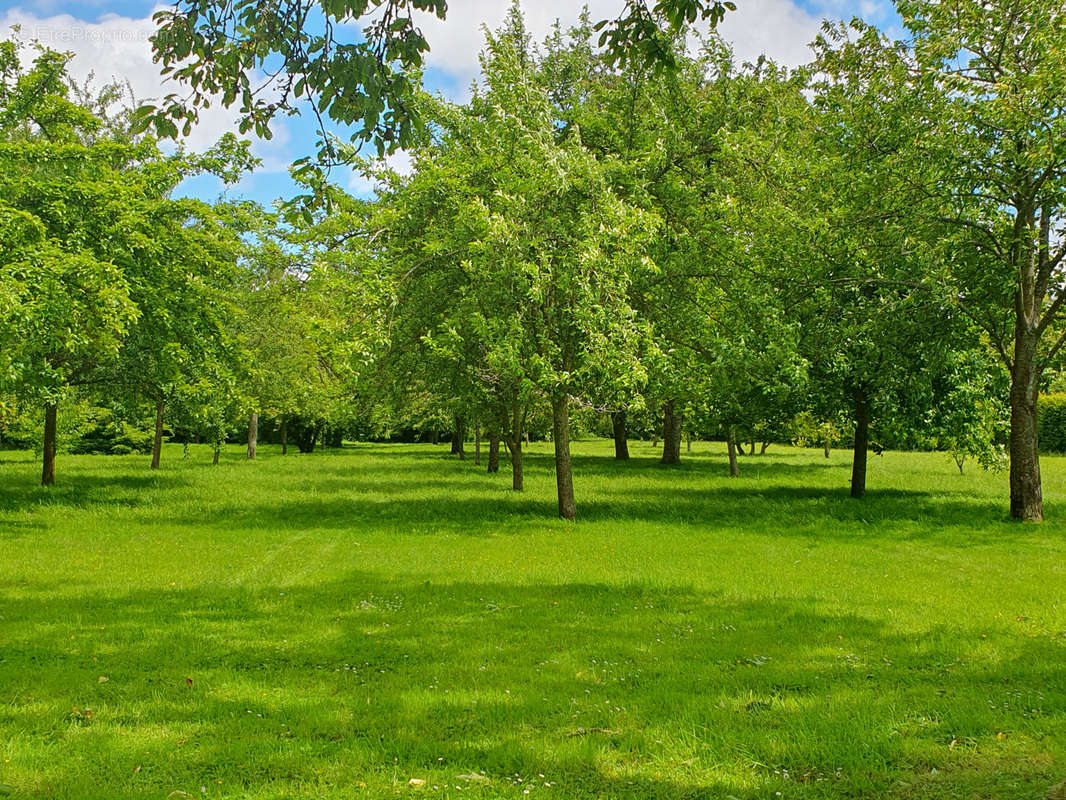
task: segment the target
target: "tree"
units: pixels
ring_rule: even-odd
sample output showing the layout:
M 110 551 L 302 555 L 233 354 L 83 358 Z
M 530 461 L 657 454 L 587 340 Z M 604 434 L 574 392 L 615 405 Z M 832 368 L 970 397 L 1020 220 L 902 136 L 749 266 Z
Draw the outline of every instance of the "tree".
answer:
M 141 226 L 145 197 L 144 184 L 135 177 L 135 165 L 152 156 L 152 145 L 93 139 L 101 121 L 69 100 L 64 68 L 68 57 L 40 48 L 31 68 L 22 67 L 15 41 L 0 42 L 0 233 L 6 245 L 0 252 L 0 311 L 0 347 L 5 353 L 4 386 L 25 401 L 43 404 L 45 413 L 42 484 L 53 484 L 57 404 L 71 388 L 95 380 L 102 365 L 116 356 L 124 334 L 137 317 L 126 276 L 117 262 Z
M 892 44 L 862 22 L 833 33 L 823 64 L 838 80 L 858 83 L 875 76 L 883 91 L 865 96 L 870 116 L 908 97 L 917 127 L 905 162 L 894 171 L 902 177 L 916 160 L 933 167 L 910 178 L 914 196 L 922 195 L 933 204 L 929 217 L 943 225 L 943 238 L 954 245 L 947 275 L 964 311 L 983 329 L 1010 376 L 1010 464 L 1011 516 L 1037 522 L 1043 515 L 1036 418 L 1041 375 L 1066 341 L 1060 316 L 1066 299 L 1062 277 L 1066 247 L 1062 237 L 1066 208 L 1066 96 L 1061 79 L 1066 72 L 1066 35 L 1061 4 L 1052 0 L 992 0 L 986 3 L 943 4 L 926 0 L 904 0 L 897 6 L 913 39 L 912 45 Z
M 397 299 L 415 298 L 415 308 L 405 307 L 422 322 L 417 327 L 430 350 L 460 366 L 461 373 L 488 387 L 512 456 L 516 489 L 521 486 L 521 436 L 532 399 L 541 396 L 552 409 L 559 515 L 570 520 L 576 515 L 569 451 L 569 408 L 573 398 L 593 396 L 604 375 L 637 380 L 643 371 L 636 357 L 642 333 L 627 293 L 632 273 L 642 267 L 642 245 L 647 231 L 655 229 L 654 218 L 621 201 L 608 184 L 606 168 L 583 147 L 578 132 L 560 141 L 555 112 L 539 81 L 519 13 L 513 8 L 506 27 L 490 39 L 482 62 L 486 88 L 476 92 L 468 110 L 426 100 L 439 133 L 415 154 L 416 173 L 397 193 L 403 209 L 433 209 L 433 214 L 402 212 L 400 220 L 431 220 L 419 237 L 394 237 Z
M 166 192 L 150 212 L 144 224 L 154 235 L 138 238 L 124 271 L 130 283 L 130 296 L 140 312 L 137 321 L 126 335 L 111 379 L 114 387 L 126 394 L 133 405 L 148 400 L 154 407 L 156 417 L 151 466 L 159 468 L 166 406 L 184 384 L 197 382 L 202 371 L 212 375 L 227 364 L 236 369 L 238 343 L 234 339 L 237 310 L 234 300 L 238 254 L 242 248 L 239 230 L 228 229 L 225 216 L 200 201 L 169 199 Z M 174 182 L 187 170 L 175 167 L 171 175 Z

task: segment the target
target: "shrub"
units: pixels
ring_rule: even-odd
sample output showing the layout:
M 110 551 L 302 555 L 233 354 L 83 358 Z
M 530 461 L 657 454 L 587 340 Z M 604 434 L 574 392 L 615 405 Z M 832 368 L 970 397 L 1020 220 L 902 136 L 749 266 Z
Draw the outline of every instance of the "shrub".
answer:
M 1043 452 L 1066 453 L 1066 393 L 1056 393 L 1042 396 L 1039 400 L 1038 409 L 1038 430 L 1040 447 Z

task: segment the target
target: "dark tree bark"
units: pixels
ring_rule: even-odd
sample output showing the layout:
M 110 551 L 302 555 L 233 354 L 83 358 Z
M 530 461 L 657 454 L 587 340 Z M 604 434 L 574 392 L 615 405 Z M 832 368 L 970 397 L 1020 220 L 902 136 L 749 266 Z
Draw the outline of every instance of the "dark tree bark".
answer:
M 288 447 L 288 421 L 287 416 L 283 416 L 280 425 L 280 434 L 282 449 L 282 455 L 287 455 Z
M 765 455 L 766 452 L 771 443 L 768 441 L 763 441 L 759 451 L 759 455 Z
M 218 465 L 220 458 L 220 448 L 216 445 L 213 452 L 213 465 Z
M 573 488 L 570 449 L 570 441 L 568 411 L 568 398 L 564 395 L 552 399 L 553 421 L 553 435 L 558 504 L 558 513 L 563 519 L 572 520 L 576 519 L 576 507 Z
M 735 426 L 729 425 L 727 431 L 727 448 L 729 463 L 730 477 L 739 477 L 739 467 L 737 459 L 737 444 Z
M 258 412 L 252 412 L 249 417 L 247 449 L 247 458 L 253 461 L 256 457 L 256 453 L 258 436 Z
M 315 447 L 315 441 L 317 437 L 317 428 L 314 423 L 310 423 L 298 417 L 293 420 L 293 439 L 301 454 L 308 454 L 313 452 Z
M 499 472 L 499 454 L 500 440 L 496 434 L 492 433 L 490 436 L 489 444 L 487 473 L 494 474 Z
M 479 466 L 481 459 L 481 447 L 480 424 L 476 422 L 475 425 L 475 458 L 474 462 L 475 466 Z
M 465 460 L 465 454 L 464 444 L 465 434 L 465 427 L 463 419 L 456 417 L 452 435 L 451 450 L 451 455 L 458 455 L 460 460 Z
M 439 444 L 439 431 L 435 430 L 430 432 L 430 440 L 431 444 L 435 445 Z
M 507 442 L 512 468 L 512 490 L 522 492 L 523 490 L 522 438 L 517 436 Z
M 667 465 L 676 465 L 680 463 L 681 417 L 674 413 L 674 400 L 669 400 L 664 403 L 663 410 L 663 452 L 661 463 Z
M 156 404 L 156 412 L 151 463 L 150 468 L 153 470 L 159 469 L 161 460 L 161 455 L 163 435 L 163 425 L 164 405 L 163 401 Z
M 851 484 L 851 497 L 860 498 L 864 496 L 866 488 L 866 479 L 869 437 L 869 415 L 868 397 L 866 391 L 860 388 L 855 391 L 855 432 L 853 456 L 853 464 Z
M 1043 520 L 1042 487 L 1038 445 L 1037 406 L 1041 370 L 1037 364 L 1038 334 L 1029 330 L 1020 313 L 1015 332 L 1014 358 L 1011 373 L 1010 403 L 1011 407 L 1011 422 L 1009 442 L 1010 454 L 1010 512 L 1012 517 L 1023 521 L 1038 522 Z
M 57 406 L 54 402 L 45 406 L 45 414 L 42 457 L 42 486 L 51 486 L 55 484 L 55 466 L 57 419 Z
M 830 446 L 826 443 L 823 447 L 824 457 L 827 459 L 831 458 L 830 457 Z
M 629 460 L 630 456 L 629 453 L 627 435 L 627 415 L 625 411 L 616 411 L 611 414 L 616 461 L 617 460 Z

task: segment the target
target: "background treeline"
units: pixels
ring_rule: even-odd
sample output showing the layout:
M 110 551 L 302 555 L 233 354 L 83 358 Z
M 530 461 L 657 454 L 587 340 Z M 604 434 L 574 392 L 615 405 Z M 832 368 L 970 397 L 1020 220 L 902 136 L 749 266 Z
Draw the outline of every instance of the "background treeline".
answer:
M 909 41 L 895 43 L 860 20 L 824 26 L 809 67 L 787 71 L 768 61 L 738 65 L 723 42 L 674 28 L 639 58 L 606 51 L 590 19 L 534 43 L 516 6 L 486 42 L 480 79 L 467 103 L 455 104 L 404 83 L 405 142 L 414 167 L 403 176 L 334 138 L 321 143 L 331 160 L 354 163 L 378 184 L 375 199 L 356 199 L 335 185 L 324 166 L 304 160 L 292 172 L 304 192 L 270 210 L 239 202 L 202 203 L 172 196 L 182 179 L 203 170 L 230 180 L 256 165 L 246 145 L 229 136 L 206 154 L 164 153 L 143 127 L 173 135 L 177 127 L 152 108 L 134 114 L 115 86 L 96 93 L 69 84 L 64 56 L 39 48 L 31 60 L 11 41 L 0 50 L 0 432 L 3 442 L 41 451 L 44 483 L 53 481 L 56 442 L 72 450 L 149 451 L 158 467 L 163 438 L 215 445 L 239 439 L 253 458 L 259 437 L 305 451 L 349 439 L 420 441 L 485 442 L 490 472 L 509 460 L 514 488 L 521 491 L 523 445 L 531 437 L 554 442 L 560 515 L 576 516 L 568 443 L 573 435 L 610 435 L 624 459 L 630 435 L 661 441 L 663 464 L 679 463 L 688 437 L 724 439 L 736 475 L 739 454 L 781 442 L 854 449 L 851 494 L 863 495 L 870 447 L 941 449 L 993 468 L 1010 456 L 1012 515 L 1041 518 L 1037 409 L 1039 393 L 1059 388 L 1066 187 L 1066 35 L 1059 6 L 1046 0 L 953 5 L 900 1 Z M 1045 416 L 1044 445 L 1066 448 L 1058 399 Z

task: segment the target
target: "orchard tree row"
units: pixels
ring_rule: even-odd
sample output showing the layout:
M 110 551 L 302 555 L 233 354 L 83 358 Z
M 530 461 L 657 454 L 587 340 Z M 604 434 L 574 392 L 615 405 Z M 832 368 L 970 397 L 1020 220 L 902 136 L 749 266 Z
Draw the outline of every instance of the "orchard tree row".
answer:
M 664 464 L 679 463 L 685 432 L 723 435 L 734 475 L 742 442 L 783 440 L 798 419 L 803 441 L 828 445 L 853 436 L 852 496 L 863 496 L 871 439 L 947 450 L 992 465 L 1004 435 L 1009 443 L 1011 514 L 1026 521 L 1042 519 L 1037 427 L 1037 397 L 1058 368 L 1063 340 L 1066 173 L 1066 32 L 1061 5 L 1047 0 L 952 4 L 899 2 L 909 40 L 896 43 L 861 21 L 825 26 L 808 67 L 789 71 L 764 60 L 739 66 L 720 40 L 698 40 L 666 3 L 602 26 L 588 20 L 533 43 L 516 6 L 485 44 L 481 78 L 464 104 L 419 90 L 420 48 L 362 53 L 314 44 L 306 29 L 205 15 L 202 2 L 164 13 L 155 43 L 160 60 L 194 91 L 130 115 L 112 88 L 95 97 L 65 81 L 63 57 L 44 51 L 28 69 L 7 44 L 0 98 L 0 380 L 11 405 L 43 412 L 44 479 L 49 482 L 59 401 L 88 394 L 108 404 L 151 405 L 156 415 L 155 465 L 165 427 L 194 431 L 217 444 L 243 418 L 253 456 L 258 416 L 305 431 L 324 419 L 358 418 L 368 431 L 451 429 L 459 452 L 468 429 L 488 441 L 490 471 L 507 454 L 514 490 L 522 490 L 523 446 L 533 419 L 549 418 L 561 517 L 577 516 L 568 445 L 573 415 L 609 417 L 619 459 L 627 457 L 627 426 L 654 416 Z M 255 166 L 246 146 L 229 137 L 208 153 L 165 155 L 142 128 L 170 136 L 232 78 L 246 127 L 266 135 L 272 117 L 302 97 L 336 122 L 364 124 L 351 143 L 324 134 L 318 156 L 293 170 L 306 191 L 270 212 L 239 202 L 208 205 L 172 198 L 179 181 L 200 170 L 230 179 Z M 284 57 L 292 79 L 281 101 L 263 105 L 247 82 L 241 38 L 259 35 L 263 54 Z M 329 180 L 328 164 L 353 162 L 379 183 L 372 200 L 352 198 Z M 367 141 L 407 149 L 413 168 L 403 175 L 357 153 Z M 693 12 L 728 8 L 693 2 Z

